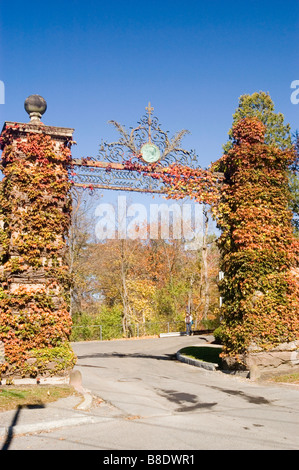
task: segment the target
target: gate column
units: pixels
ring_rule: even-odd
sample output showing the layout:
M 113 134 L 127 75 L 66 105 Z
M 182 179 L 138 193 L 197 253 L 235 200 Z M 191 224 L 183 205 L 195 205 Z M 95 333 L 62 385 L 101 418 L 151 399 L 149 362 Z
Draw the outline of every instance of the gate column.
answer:
M 71 216 L 70 182 L 68 176 L 68 172 L 71 162 L 71 154 L 70 150 L 74 129 L 44 125 L 40 120 L 47 107 L 45 100 L 38 95 L 31 95 L 25 102 L 25 108 L 30 117 L 30 123 L 5 122 L 1 134 L 1 169 L 4 175 L 0 190 L 0 238 L 1 242 L 0 259 L 0 339 L 4 353 L 0 366 L 3 376 L 17 377 L 65 374 L 74 364 L 74 355 L 68 342 L 71 331 L 71 320 L 69 312 L 69 295 L 70 281 L 68 269 L 65 259 L 66 251 L 66 242 Z

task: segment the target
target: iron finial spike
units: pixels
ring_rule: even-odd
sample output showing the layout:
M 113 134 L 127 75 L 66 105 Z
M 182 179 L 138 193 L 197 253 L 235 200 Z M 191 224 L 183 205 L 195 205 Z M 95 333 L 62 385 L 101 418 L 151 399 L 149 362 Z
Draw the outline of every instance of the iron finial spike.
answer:
M 149 102 L 147 107 L 145 108 L 148 114 L 148 125 L 149 129 L 148 130 L 149 142 L 151 142 L 151 123 L 152 123 L 151 119 L 151 115 L 154 110 L 154 108 L 152 107 L 150 102 Z

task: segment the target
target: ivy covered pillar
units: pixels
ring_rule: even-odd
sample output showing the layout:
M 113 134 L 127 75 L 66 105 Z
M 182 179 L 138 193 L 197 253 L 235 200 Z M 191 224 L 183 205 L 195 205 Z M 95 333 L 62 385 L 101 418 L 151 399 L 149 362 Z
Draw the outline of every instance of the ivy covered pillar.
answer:
M 31 119 L 29 123 L 5 122 L 1 135 L 1 170 L 4 176 L 1 183 L 0 198 L 0 238 L 1 242 L 0 261 L 0 341 L 5 353 L 0 365 L 1 376 L 20 377 L 64 374 L 74 366 L 75 358 L 69 344 L 69 338 L 71 331 L 71 318 L 69 312 L 69 297 L 70 283 L 68 267 L 65 262 L 66 242 L 71 216 L 70 182 L 68 176 L 68 171 L 71 161 L 71 149 L 73 129 L 49 126 L 44 125 L 40 119 L 47 106 L 45 100 L 37 95 L 31 95 L 25 102 L 25 108 Z
M 246 118 L 237 122 L 233 127 L 234 145 L 216 164 L 217 170 L 223 172 L 224 176 L 217 216 L 218 224 L 222 231 L 219 243 L 222 256 L 222 270 L 225 274 L 220 286 L 223 299 L 222 313 L 223 319 L 221 328 L 224 345 L 224 361 L 229 368 L 245 368 L 254 376 L 270 374 L 295 372 L 299 369 L 299 240 L 294 235 L 290 205 L 290 196 L 288 172 L 296 157 L 293 151 L 281 150 L 274 145 L 264 144 L 265 127 L 257 118 Z

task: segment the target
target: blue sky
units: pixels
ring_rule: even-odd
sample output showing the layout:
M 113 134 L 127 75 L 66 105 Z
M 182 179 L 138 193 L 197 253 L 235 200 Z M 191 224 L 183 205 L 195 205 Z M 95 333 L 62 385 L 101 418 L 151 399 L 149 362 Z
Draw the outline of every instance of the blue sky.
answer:
M 299 25 L 299 2 L 294 0 L 280 1 L 256 0 L 241 1 L 167 1 L 89 1 L 23 1 L 5 2 L 1 0 L 0 51 L 1 56 L 0 79 L 5 83 L 5 104 L 0 105 L 0 120 L 27 122 L 28 118 L 23 106 L 25 98 L 31 94 L 40 94 L 47 100 L 48 109 L 42 120 L 45 124 L 76 128 L 74 137 L 78 144 L 72 152 L 75 157 L 95 155 L 101 140 L 113 141 L 117 135 L 107 121 L 113 119 L 128 127 L 136 124 L 149 100 L 152 104 L 163 128 L 172 134 L 184 128 L 192 133 L 183 140 L 184 147 L 197 150 L 201 166 L 205 167 L 220 157 L 240 95 L 262 90 L 269 93 L 275 104 L 275 110 L 282 112 L 294 131 L 299 128 L 299 106 L 291 103 L 291 82 L 299 79 L 298 61 Z

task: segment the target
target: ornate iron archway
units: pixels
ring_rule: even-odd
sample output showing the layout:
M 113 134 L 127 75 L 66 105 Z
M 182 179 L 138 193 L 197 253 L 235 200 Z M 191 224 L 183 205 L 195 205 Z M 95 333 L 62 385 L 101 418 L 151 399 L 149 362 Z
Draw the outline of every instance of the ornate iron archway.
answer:
M 174 164 L 186 165 L 192 168 L 199 167 L 198 160 L 194 150 L 186 150 L 181 145 L 182 138 L 190 132 L 184 129 L 176 133 L 173 137 L 169 138 L 169 132 L 162 129 L 157 117 L 152 115 L 154 110 L 150 102 L 146 108 L 146 114 L 141 117 L 135 128 L 131 127 L 129 131 L 116 121 L 109 121 L 120 134 L 119 140 L 111 143 L 102 142 L 97 156 L 72 160 L 73 166 L 70 177 L 76 187 L 89 187 L 103 189 L 157 193 L 164 193 L 162 182 L 153 177 L 147 171 L 147 179 L 142 172 L 149 164 L 154 164 L 156 170 Z M 139 163 L 139 171 L 129 169 L 129 163 L 133 163 Z
M 70 148 L 74 129 L 48 126 L 41 123 L 40 119 L 46 108 L 46 102 L 36 94 L 26 100 L 25 107 L 31 118 L 30 123 L 5 122 L 0 138 L 1 165 L 4 176 L 0 186 L 0 288 L 0 348 L 4 345 L 5 364 L 0 362 L 0 372 L 10 375 L 16 374 L 36 376 L 45 373 L 53 374 L 70 369 L 75 361 L 68 343 L 71 326 L 68 301 L 69 271 L 64 259 L 70 216 L 69 178 L 73 176 L 74 185 L 105 189 L 163 193 L 163 182 L 154 178 L 154 173 L 175 164 L 199 168 L 195 153 L 184 150 L 181 146 L 181 140 L 187 131 L 183 130 L 170 139 L 167 132 L 162 130 L 157 118 L 153 117 L 151 104 L 146 109 L 147 113 L 130 132 L 116 122 L 111 122 L 122 135 L 117 142 L 102 143 L 97 158 L 71 159 Z M 280 341 L 286 341 L 270 351 L 268 367 L 272 364 L 277 351 L 288 352 L 288 361 L 293 368 L 292 352 L 298 350 L 298 281 L 296 268 L 297 242 L 293 237 L 289 211 L 287 206 L 288 196 L 285 164 L 292 158 L 280 150 L 262 143 L 261 123 L 246 119 L 238 124 L 236 145 L 230 157 L 231 173 L 226 172 L 222 195 L 226 201 L 226 208 L 221 208 L 222 224 L 228 236 L 221 241 L 224 253 L 226 274 L 224 291 L 230 294 L 223 298 L 226 305 L 226 344 L 229 354 L 235 353 L 237 364 L 244 349 L 244 362 L 250 355 L 249 345 L 268 349 Z M 271 190 L 272 199 L 264 199 L 268 205 L 256 201 L 256 185 L 255 160 L 248 161 L 255 152 L 265 172 L 258 188 L 264 197 L 264 186 Z M 245 222 L 251 227 L 256 203 L 264 209 L 259 215 L 260 225 L 266 224 L 266 230 L 258 240 L 258 252 L 254 246 L 257 231 L 249 230 Z M 197 170 L 194 179 L 196 195 L 200 192 L 200 176 L 206 170 Z M 240 163 L 245 154 L 248 158 L 245 174 Z M 214 186 L 219 183 L 217 174 L 209 171 Z M 268 304 L 275 306 L 274 315 L 268 315 Z M 235 222 L 236 199 L 241 209 Z M 260 254 L 263 258 L 263 277 L 259 268 Z M 282 169 L 272 168 L 273 161 L 277 159 Z M 277 187 L 284 183 L 282 193 L 277 195 Z M 271 213 L 269 200 L 277 203 Z M 242 319 L 246 319 L 245 330 L 240 328 Z M 266 338 L 263 330 L 263 322 L 267 325 Z M 57 362 L 52 361 L 54 346 Z M 190 175 L 183 175 L 189 184 Z M 287 316 L 284 309 L 289 301 Z M 240 303 L 246 310 L 238 310 Z M 262 314 L 255 309 L 256 302 Z M 251 269 L 246 271 L 249 260 Z M 270 219 L 276 223 L 268 225 Z M 143 177 L 143 167 L 147 177 Z M 206 183 L 203 175 L 203 188 Z

